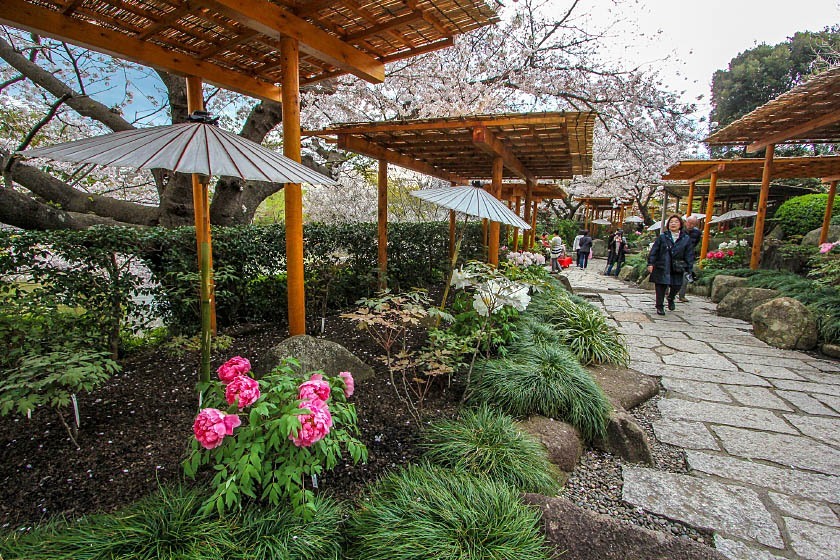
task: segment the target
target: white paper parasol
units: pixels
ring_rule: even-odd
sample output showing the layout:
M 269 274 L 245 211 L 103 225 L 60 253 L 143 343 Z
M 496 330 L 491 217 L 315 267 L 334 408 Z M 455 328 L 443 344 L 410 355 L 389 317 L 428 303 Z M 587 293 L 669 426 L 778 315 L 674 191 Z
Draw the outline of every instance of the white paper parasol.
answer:
M 471 186 L 454 186 L 429 189 L 410 191 L 411 195 L 426 201 L 472 216 L 483 218 L 526 230 L 531 229 L 530 225 L 508 208 L 500 201 L 484 189 Z

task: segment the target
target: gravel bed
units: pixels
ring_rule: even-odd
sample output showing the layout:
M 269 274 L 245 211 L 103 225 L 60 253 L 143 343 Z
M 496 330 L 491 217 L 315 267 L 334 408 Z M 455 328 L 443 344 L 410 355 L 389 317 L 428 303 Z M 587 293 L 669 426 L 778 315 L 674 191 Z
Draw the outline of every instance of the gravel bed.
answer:
M 679 537 L 690 538 L 709 546 L 713 546 L 712 532 L 699 530 L 679 522 L 648 512 L 626 503 L 622 499 L 622 466 L 626 461 L 607 453 L 589 449 L 582 456 L 576 469 L 569 479 L 561 495 L 578 505 L 616 519 L 626 521 L 653 530 L 667 532 Z M 660 417 L 656 402 L 662 397 L 658 396 L 629 412 L 646 432 L 650 441 L 656 469 L 677 473 L 687 473 L 684 451 L 679 447 L 657 442 L 653 434 L 651 423 Z

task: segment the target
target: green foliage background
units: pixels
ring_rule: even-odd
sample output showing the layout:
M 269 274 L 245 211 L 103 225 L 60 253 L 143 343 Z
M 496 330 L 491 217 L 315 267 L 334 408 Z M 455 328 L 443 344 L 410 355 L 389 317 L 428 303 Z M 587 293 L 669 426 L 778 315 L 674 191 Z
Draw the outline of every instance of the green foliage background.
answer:
M 821 194 L 817 193 L 800 196 L 789 199 L 779 206 L 774 215 L 773 220 L 780 225 L 786 236 L 803 235 L 821 226 L 824 217 L 828 199 L 828 194 Z M 836 222 L 840 217 L 839 205 L 835 205 L 832 209 L 832 222 Z

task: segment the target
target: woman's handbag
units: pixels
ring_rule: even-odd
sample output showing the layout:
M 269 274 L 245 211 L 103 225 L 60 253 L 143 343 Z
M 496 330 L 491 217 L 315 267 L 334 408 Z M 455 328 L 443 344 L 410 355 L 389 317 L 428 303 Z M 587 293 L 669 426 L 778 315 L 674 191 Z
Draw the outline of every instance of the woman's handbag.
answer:
M 687 268 L 687 263 L 681 260 L 671 260 L 671 269 L 673 273 L 678 274 L 682 274 L 686 272 Z

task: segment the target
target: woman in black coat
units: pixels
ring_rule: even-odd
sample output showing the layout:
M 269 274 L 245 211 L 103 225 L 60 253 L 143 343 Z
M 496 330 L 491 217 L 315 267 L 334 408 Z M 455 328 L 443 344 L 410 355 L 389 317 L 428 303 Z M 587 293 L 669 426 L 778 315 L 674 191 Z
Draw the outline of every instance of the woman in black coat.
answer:
M 618 277 L 620 270 L 626 259 L 627 243 L 624 239 L 622 230 L 617 230 L 610 238 L 608 244 L 608 252 L 607 259 L 608 265 L 604 275 L 611 275 L 613 266 L 616 266 L 615 276 Z
M 682 284 L 684 273 L 691 270 L 694 262 L 694 250 L 692 241 L 684 229 L 682 218 L 676 214 L 670 216 L 666 223 L 666 230 L 657 237 L 649 253 L 647 270 L 650 274 L 650 281 L 655 283 L 656 299 L 656 313 L 664 316 L 664 301 L 667 290 L 669 311 L 675 309 L 675 298 Z

